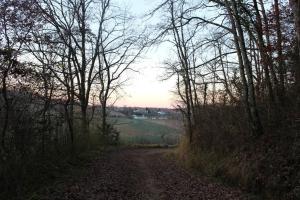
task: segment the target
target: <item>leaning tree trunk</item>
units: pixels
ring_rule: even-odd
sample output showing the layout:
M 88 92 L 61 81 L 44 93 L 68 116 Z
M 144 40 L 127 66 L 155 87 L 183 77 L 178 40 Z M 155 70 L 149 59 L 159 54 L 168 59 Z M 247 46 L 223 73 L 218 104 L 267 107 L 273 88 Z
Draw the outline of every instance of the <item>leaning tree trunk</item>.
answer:
M 273 88 L 273 85 L 271 81 L 270 74 L 270 72 L 275 86 L 276 88 L 277 86 L 277 81 L 276 74 L 274 70 L 274 67 L 272 63 L 272 59 L 270 55 L 269 56 L 266 50 L 266 46 L 263 37 L 263 27 L 261 15 L 259 10 L 257 1 L 253 0 L 253 3 L 257 20 L 256 24 L 257 38 L 257 44 L 261 55 L 263 70 L 264 68 L 265 78 L 266 84 L 268 89 L 269 97 L 271 104 L 274 104 L 275 100 Z M 266 21 L 265 27 L 266 26 L 268 31 L 268 26 L 267 22 Z M 268 38 L 268 32 L 266 34 Z
M 186 42 L 183 33 L 183 25 L 181 20 L 180 31 L 176 24 L 175 19 L 174 3 L 172 0 L 170 3 L 170 10 L 172 26 L 175 41 L 178 55 L 180 61 L 181 69 L 183 72 L 182 79 L 183 77 L 186 108 L 187 132 L 189 139 L 189 143 L 191 144 L 193 140 L 193 128 L 194 122 L 193 124 L 194 118 L 194 105 L 192 91 L 190 72 L 188 59 L 187 52 Z
M 233 26 L 235 43 L 238 52 L 240 68 L 241 70 L 244 66 L 245 71 L 242 70 L 243 74 L 241 74 L 243 79 L 245 79 L 245 74 L 248 80 L 243 80 L 243 83 L 247 85 L 244 86 L 245 90 L 245 94 L 247 97 L 245 98 L 249 119 L 252 131 L 253 136 L 257 137 L 263 134 L 263 130 L 259 115 L 258 110 L 256 103 L 255 92 L 253 80 L 253 76 L 252 67 L 248 57 L 247 52 L 244 35 L 240 18 L 238 11 L 238 6 L 234 0 L 231 0 L 232 7 L 231 8 L 227 1 L 227 8 L 230 19 Z

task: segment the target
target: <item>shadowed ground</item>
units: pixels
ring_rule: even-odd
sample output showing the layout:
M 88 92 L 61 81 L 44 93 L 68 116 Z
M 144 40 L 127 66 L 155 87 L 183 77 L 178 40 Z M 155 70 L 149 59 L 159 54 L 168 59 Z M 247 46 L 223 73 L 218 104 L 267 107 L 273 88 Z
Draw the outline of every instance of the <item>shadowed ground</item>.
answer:
M 221 184 L 215 183 L 204 177 L 199 177 L 191 174 L 179 166 L 172 160 L 163 156 L 169 149 L 120 149 L 106 153 L 98 158 L 95 162 L 90 165 L 88 173 L 82 177 L 78 178 L 75 177 L 44 191 L 40 199 L 49 200 L 65 200 L 69 199 L 76 200 L 91 200 L 128 199 L 133 200 L 137 199 L 146 200 L 166 199 L 175 200 L 193 199 L 214 200 L 225 200 L 246 199 L 243 195 L 241 191 L 223 186 Z

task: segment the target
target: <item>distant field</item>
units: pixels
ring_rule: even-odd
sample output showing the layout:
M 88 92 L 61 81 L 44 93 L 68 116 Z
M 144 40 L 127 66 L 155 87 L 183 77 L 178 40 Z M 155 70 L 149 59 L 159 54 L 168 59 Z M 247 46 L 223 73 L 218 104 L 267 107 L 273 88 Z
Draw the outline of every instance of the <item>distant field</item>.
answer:
M 164 120 L 140 119 L 118 118 L 111 118 L 110 121 L 115 124 L 115 126 L 120 132 L 120 139 L 122 143 L 127 144 L 165 144 L 172 145 L 177 144 L 179 138 L 182 133 L 182 129 L 179 121 L 171 120 Z
M 183 129 L 183 123 L 181 121 L 172 119 L 167 119 L 163 120 L 159 119 L 147 119 L 144 121 L 149 121 L 149 122 L 158 124 L 169 127 L 174 129 L 178 129 L 180 131 L 184 130 Z

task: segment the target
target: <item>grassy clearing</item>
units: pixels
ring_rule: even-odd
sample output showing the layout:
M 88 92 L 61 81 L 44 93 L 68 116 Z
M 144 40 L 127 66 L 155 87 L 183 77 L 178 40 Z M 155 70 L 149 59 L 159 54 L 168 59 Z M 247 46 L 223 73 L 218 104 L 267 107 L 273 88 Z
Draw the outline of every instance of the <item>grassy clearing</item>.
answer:
M 115 126 L 118 131 L 120 131 L 120 140 L 122 144 L 128 144 L 126 145 L 135 144 L 146 144 L 173 145 L 177 144 L 181 133 L 181 130 L 171 124 L 170 121 L 164 120 L 160 120 L 138 119 L 120 118 L 116 118 L 118 119 L 112 118 L 114 119 L 110 119 L 111 122 L 116 124 Z
M 154 123 L 169 127 L 173 129 L 178 129 L 176 130 L 182 131 L 183 129 L 183 122 L 175 119 L 162 119 L 164 120 L 160 119 L 145 119 L 145 121 L 147 121 L 151 123 Z

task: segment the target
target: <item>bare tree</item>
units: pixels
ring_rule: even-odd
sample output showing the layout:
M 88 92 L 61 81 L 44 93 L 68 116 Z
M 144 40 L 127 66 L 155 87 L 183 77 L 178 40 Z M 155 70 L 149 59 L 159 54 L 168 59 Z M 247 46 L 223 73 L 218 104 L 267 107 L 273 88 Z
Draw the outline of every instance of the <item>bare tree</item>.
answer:
M 28 35 L 30 31 L 35 25 L 35 19 L 38 22 L 37 14 L 34 11 L 34 6 L 30 2 L 26 1 L 3 1 L 0 5 L 0 55 L 0 59 L 1 94 L 4 104 L 4 110 L 3 123 L 1 131 L 1 144 L 2 148 L 5 148 L 5 137 L 8 126 L 10 104 L 8 92 L 9 88 L 9 78 L 12 74 L 17 72 L 18 58 L 21 49 L 24 43 L 28 39 Z
M 59 36 L 60 40 L 67 48 L 70 55 L 68 55 L 70 59 L 68 63 L 72 65 L 72 72 L 74 72 L 75 79 L 74 84 L 76 92 L 73 94 L 79 99 L 81 110 L 82 132 L 88 135 L 88 116 L 87 110 L 90 98 L 91 89 L 96 77 L 95 69 L 98 64 L 97 59 L 100 49 L 99 43 L 100 37 L 100 27 L 92 28 L 92 19 L 91 15 L 94 14 L 98 17 L 102 13 L 96 12 L 92 8 L 97 5 L 96 2 L 88 0 L 82 0 L 78 1 L 68 0 L 55 1 L 41 0 L 39 4 L 40 9 L 43 11 L 44 18 L 48 21 L 50 26 Z
M 133 19 L 126 10 L 123 10 L 119 7 L 114 6 L 110 0 L 101 1 L 100 7 L 102 11 L 100 16 L 98 19 L 99 27 L 98 38 L 99 53 L 97 57 L 99 64 L 97 72 L 97 81 L 98 79 L 100 84 L 99 100 L 101 105 L 102 121 L 102 134 L 108 134 L 109 125 L 107 121 L 107 108 L 109 99 L 114 97 L 114 96 L 126 80 L 123 76 L 126 71 L 135 71 L 132 67 L 133 64 L 141 54 L 148 44 L 143 32 L 139 33 L 131 27 L 134 25 Z

